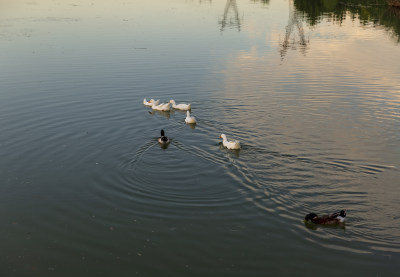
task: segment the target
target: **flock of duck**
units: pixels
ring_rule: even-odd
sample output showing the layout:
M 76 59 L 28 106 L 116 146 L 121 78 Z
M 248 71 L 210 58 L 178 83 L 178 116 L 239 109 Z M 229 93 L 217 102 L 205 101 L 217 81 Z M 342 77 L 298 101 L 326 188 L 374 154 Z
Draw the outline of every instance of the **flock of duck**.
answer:
M 150 107 L 154 110 L 159 111 L 170 111 L 171 107 L 175 109 L 187 111 L 187 115 L 184 121 L 188 124 L 197 124 L 195 117 L 191 116 L 190 112 L 191 108 L 191 104 L 183 104 L 185 103 L 178 104 L 173 100 L 171 100 L 167 103 L 163 103 L 159 104 L 160 100 L 156 100 L 152 99 L 148 101 L 144 98 L 143 103 L 144 105 Z M 305 223 L 309 223 L 323 225 L 340 225 L 344 223 L 346 215 L 346 210 L 341 210 L 340 212 L 336 212 L 331 214 L 320 216 L 314 213 L 310 213 L 306 215 L 304 219 Z M 236 140 L 232 141 L 228 141 L 225 134 L 221 134 L 220 137 L 223 141 L 222 142 L 224 147 L 228 149 L 240 149 L 240 142 Z M 161 135 L 158 139 L 158 142 L 163 145 L 170 143 L 170 139 L 166 136 L 164 130 L 161 130 Z
M 144 98 L 143 103 L 144 105 L 150 107 L 154 110 L 159 111 L 169 111 L 171 108 L 179 110 L 188 111 L 185 120 L 186 124 L 196 124 L 197 122 L 196 118 L 192 116 L 190 112 L 191 110 L 191 104 L 187 104 L 183 103 L 178 104 L 173 100 L 168 101 L 170 102 L 160 104 L 160 100 L 156 100 L 152 99 L 148 101 Z M 229 149 L 236 149 L 236 150 L 240 149 L 240 142 L 236 140 L 230 141 L 229 142 L 225 134 L 221 134 L 220 137 L 222 140 L 223 146 Z M 165 136 L 164 130 L 161 130 L 161 135 L 158 139 L 159 144 L 167 144 L 170 142 L 169 138 Z

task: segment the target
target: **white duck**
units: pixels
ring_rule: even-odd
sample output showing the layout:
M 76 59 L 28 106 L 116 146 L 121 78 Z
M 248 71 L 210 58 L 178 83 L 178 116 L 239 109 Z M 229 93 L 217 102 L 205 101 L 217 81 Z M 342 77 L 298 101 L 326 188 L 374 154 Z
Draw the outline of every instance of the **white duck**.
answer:
M 229 149 L 240 149 L 240 142 L 236 140 L 232 141 L 228 141 L 225 134 L 221 134 L 220 138 L 224 139 L 223 140 L 223 146 Z
M 171 105 L 172 103 L 172 108 L 182 110 L 190 110 L 191 108 L 191 104 L 186 104 L 180 103 L 182 104 L 175 104 L 177 103 L 173 100 L 170 100 Z
M 157 105 L 154 103 L 153 102 L 152 108 L 153 110 L 164 111 L 169 111 L 170 109 L 170 103 L 164 103 Z
M 189 111 L 187 111 L 187 117 L 185 118 L 185 122 L 189 124 L 195 124 L 197 122 L 195 118 L 191 116 Z
M 147 106 L 151 107 L 153 104 L 158 105 L 160 100 L 155 101 L 154 99 L 150 99 L 148 102 L 146 99 L 146 97 L 143 101 L 143 103 L 146 107 Z

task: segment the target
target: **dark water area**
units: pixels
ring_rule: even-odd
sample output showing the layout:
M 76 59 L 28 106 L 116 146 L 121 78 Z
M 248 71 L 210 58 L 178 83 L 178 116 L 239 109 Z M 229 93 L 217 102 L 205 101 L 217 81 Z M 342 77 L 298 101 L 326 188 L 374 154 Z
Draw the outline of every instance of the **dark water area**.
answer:
M 361 4 L 351 1 L 241 1 L 133 0 L 111 3 L 107 1 L 16 1 L 2 0 L 0 7 L 0 276 L 301 276 L 321 274 L 328 276 L 397 276 L 400 271 L 399 163 L 400 159 L 400 56 L 398 11 L 381 2 Z M 192 104 L 191 113 L 197 118 L 197 125 L 185 125 L 186 113 L 178 110 L 159 112 L 143 105 L 143 98 Z M 347 209 L 346 225 L 329 227 L 304 224 L 306 213 L 328 214 L 342 209 Z M 229 150 L 223 147 L 219 138 L 222 133 L 241 142 L 241 150 Z M 156 142 L 162 128 L 172 141 L 166 148 Z

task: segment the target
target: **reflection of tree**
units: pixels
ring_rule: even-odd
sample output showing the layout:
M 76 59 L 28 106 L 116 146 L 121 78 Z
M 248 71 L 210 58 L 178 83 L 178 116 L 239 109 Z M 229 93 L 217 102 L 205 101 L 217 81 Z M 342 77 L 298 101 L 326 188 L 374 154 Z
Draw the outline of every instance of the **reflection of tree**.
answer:
M 397 39 L 400 43 L 400 17 L 396 8 L 389 7 L 386 0 L 309 0 L 294 0 L 294 5 L 297 10 L 303 13 L 307 21 L 311 25 L 315 25 L 319 23 L 322 17 L 328 17 L 330 20 L 341 23 L 347 16 L 351 16 L 351 18 L 358 18 L 363 25 L 372 24 L 384 26 L 397 37 Z
M 400 7 L 400 0 L 386 0 L 389 5 L 393 7 Z
M 227 0 L 225 7 L 223 16 L 219 23 L 221 26 L 221 31 L 222 31 L 227 27 L 236 27 L 240 31 L 241 24 L 238 11 L 236 0 Z
M 306 53 L 307 42 L 304 35 L 304 31 L 302 23 L 298 18 L 297 12 L 293 5 L 293 1 L 289 1 L 289 21 L 286 27 L 285 36 L 283 41 L 281 44 L 281 49 L 280 51 L 282 59 L 286 55 L 288 48 L 296 49 L 296 46 L 299 46 L 301 52 L 304 54 Z M 295 38 L 295 33 L 296 29 L 298 34 L 299 38 L 297 42 Z M 291 41 L 291 37 L 293 37 L 292 39 Z

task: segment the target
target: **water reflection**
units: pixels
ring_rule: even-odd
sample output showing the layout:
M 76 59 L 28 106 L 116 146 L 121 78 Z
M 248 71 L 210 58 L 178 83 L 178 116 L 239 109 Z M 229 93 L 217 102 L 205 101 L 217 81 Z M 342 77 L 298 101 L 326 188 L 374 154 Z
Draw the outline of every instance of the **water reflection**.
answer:
M 270 1 L 271 0 L 251 0 L 254 2 L 260 2 L 265 5 L 269 5 Z
M 230 156 L 231 157 L 239 158 L 240 154 L 240 149 L 228 149 L 225 147 L 224 147 L 222 142 L 219 142 L 219 147 L 220 151 L 224 152 L 225 154 Z
M 240 30 L 241 32 L 241 28 L 243 17 L 241 18 L 239 17 L 239 13 L 238 6 L 236 0 L 227 0 L 224 10 L 224 12 L 221 20 L 219 20 L 219 25 L 221 25 L 220 30 L 221 32 L 225 30 L 227 27 L 233 29 L 237 28 L 239 32 Z M 252 0 L 252 2 L 260 2 L 265 5 L 269 4 L 270 0 Z
M 286 27 L 285 35 L 284 39 L 282 43 L 280 43 L 281 47 L 280 54 L 283 59 L 286 54 L 288 49 L 297 49 L 297 45 L 300 51 L 304 56 L 306 53 L 308 41 L 305 38 L 303 26 L 301 21 L 299 20 L 297 11 L 293 4 L 293 1 L 289 1 L 289 17 L 288 24 Z M 298 41 L 295 36 L 296 30 L 298 35 Z
M 153 116 L 156 115 L 162 116 L 168 119 L 170 119 L 171 115 L 171 113 L 174 113 L 174 111 L 161 111 L 151 110 L 153 111 L 148 111 L 149 114 Z
M 170 143 L 166 144 L 161 144 L 159 143 L 161 149 L 165 150 L 169 147 Z
M 346 230 L 345 223 L 340 224 L 336 225 L 324 225 L 316 224 L 308 222 L 305 221 L 304 223 L 305 227 L 311 230 L 317 230 L 319 228 L 337 229 L 341 229 Z
M 79 20 L 74 22 L 18 20 L 1 23 L 7 34 L 18 34 L 19 29 L 32 28 L 34 36 L 1 43 L 3 69 L 0 78 L 0 140 L 2 144 L 1 174 L 2 180 L 2 233 L 9 238 L 2 245 L 3 255 L 9 257 L 3 276 L 11 276 L 19 269 L 19 276 L 48 276 L 49 267 L 63 259 L 66 266 L 57 269 L 60 275 L 69 276 L 75 272 L 92 271 L 92 275 L 143 275 L 158 276 L 167 270 L 175 276 L 204 275 L 210 270 L 218 276 L 261 276 L 276 264 L 276 276 L 281 272 L 280 257 L 286 257 L 290 266 L 283 275 L 310 274 L 309 260 L 316 261 L 311 270 L 320 271 L 334 263 L 360 271 L 365 262 L 374 261 L 379 275 L 395 275 L 400 250 L 398 209 L 399 113 L 398 52 L 382 30 L 358 28 L 348 17 L 344 24 L 324 24 L 315 32 L 305 58 L 288 43 L 285 63 L 280 66 L 279 50 L 288 23 L 290 41 L 300 41 L 298 24 L 302 24 L 307 39 L 309 32 L 298 9 L 291 0 L 293 17 L 288 21 L 288 1 L 271 1 L 271 8 L 265 9 L 262 1 L 202 1 L 204 6 L 188 5 L 186 1 L 123 1 L 128 4 L 83 0 L 81 6 L 71 6 L 60 0 L 37 1 L 36 18 L 67 15 Z M 339 205 L 354 210 L 345 233 L 340 229 L 321 228 L 313 232 L 303 225 L 301 219 L 307 210 L 331 210 Z M 189 99 L 196 104 L 194 111 L 199 120 L 199 126 L 184 124 L 185 111 L 160 112 L 140 108 L 143 98 L 152 94 L 167 99 Z M 232 133 L 245 143 L 241 151 L 224 149 L 217 138 L 221 132 Z M 156 139 L 162 127 L 172 139 L 171 146 L 161 150 Z M 218 36 L 225 4 L 229 4 L 225 28 L 233 27 L 229 36 Z M 231 17 L 235 19 L 234 2 L 240 25 L 228 26 Z M 28 7 L 23 15 L 16 13 L 16 18 L 25 18 L 32 7 Z M 27 232 L 32 232 L 29 241 L 22 239 Z M 369 255 L 355 255 L 355 251 L 373 253 Z M 86 256 L 84 263 L 76 263 L 80 256 Z M 149 51 L 131 51 L 144 47 Z M 226 248 L 227 242 L 235 248 Z
M 237 5 L 236 0 L 227 0 L 222 18 L 219 22 L 221 26 L 220 31 L 224 31 L 226 27 L 231 28 L 237 28 L 239 32 L 241 28 L 241 21 L 240 19 Z
M 334 0 L 330 1 L 318 0 L 294 0 L 294 5 L 296 9 L 304 14 L 308 23 L 313 26 L 320 23 L 322 17 L 328 17 L 331 21 L 341 23 L 349 16 L 353 19 L 358 18 L 363 25 L 373 24 L 375 26 L 385 26 L 389 32 L 393 34 L 398 42 L 400 42 L 400 9 L 389 6 L 385 0 L 364 1 L 360 0 L 348 0 L 342 1 Z

